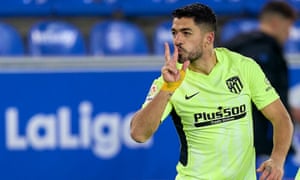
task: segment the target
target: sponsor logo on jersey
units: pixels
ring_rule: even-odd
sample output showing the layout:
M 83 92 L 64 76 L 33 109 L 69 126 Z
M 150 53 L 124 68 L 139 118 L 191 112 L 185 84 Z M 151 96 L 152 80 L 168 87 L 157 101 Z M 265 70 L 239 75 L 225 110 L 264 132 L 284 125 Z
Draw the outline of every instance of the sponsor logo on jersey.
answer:
M 237 94 L 238 94 L 242 91 L 243 87 L 243 85 L 239 77 L 238 76 L 234 76 L 226 80 L 226 84 L 228 88 L 230 91 L 231 92 Z
M 155 84 L 153 84 L 150 89 L 146 98 L 146 101 L 151 101 L 155 95 L 158 91 L 157 85 Z
M 195 113 L 194 116 L 194 124 L 196 127 L 200 127 L 205 126 L 217 124 L 226 122 L 240 119 L 246 116 L 247 113 L 245 104 L 243 104 L 239 106 L 230 107 L 226 107 L 226 108 L 221 106 L 217 108 L 217 111 L 213 112 L 205 112 Z

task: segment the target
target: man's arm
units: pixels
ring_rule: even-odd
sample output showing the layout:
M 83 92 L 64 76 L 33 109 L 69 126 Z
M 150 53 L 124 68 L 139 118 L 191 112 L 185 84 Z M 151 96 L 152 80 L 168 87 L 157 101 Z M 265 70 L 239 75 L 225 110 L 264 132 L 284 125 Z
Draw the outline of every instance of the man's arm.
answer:
M 144 142 L 150 138 L 154 133 L 157 129 L 159 125 L 165 108 L 169 100 L 171 94 L 169 92 L 165 91 L 160 91 L 153 99 L 152 101 L 148 103 L 145 107 L 137 112 L 132 119 L 131 124 L 131 136 L 135 141 L 140 142 Z
M 283 176 L 283 169 L 286 157 L 291 144 L 293 131 L 293 125 L 290 116 L 282 103 L 280 99 L 279 99 L 262 109 L 262 112 L 266 118 L 270 120 L 273 126 L 273 149 L 269 160 L 265 161 L 258 169 L 259 172 L 263 172 L 261 179 L 263 179 L 266 177 L 277 179 L 281 179 Z
M 157 129 L 159 125 L 166 106 L 171 96 L 174 92 L 181 84 L 185 76 L 185 72 L 189 64 L 189 60 L 184 62 L 181 69 L 179 70 L 176 65 L 178 61 L 178 50 L 176 46 L 174 48 L 174 54 L 173 59 L 171 56 L 169 46 L 166 42 L 165 45 L 165 64 L 162 68 L 162 75 L 164 82 L 160 90 L 156 96 L 142 109 L 137 112 L 134 116 L 131 122 L 131 136 L 135 141 L 140 142 L 144 142 L 150 138 Z

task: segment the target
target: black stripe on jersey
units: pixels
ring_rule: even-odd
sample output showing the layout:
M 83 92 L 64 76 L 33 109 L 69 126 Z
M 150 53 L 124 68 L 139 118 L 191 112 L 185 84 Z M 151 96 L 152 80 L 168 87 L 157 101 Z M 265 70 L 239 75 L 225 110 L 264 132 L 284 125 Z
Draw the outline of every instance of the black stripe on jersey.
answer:
M 181 121 L 181 119 L 176 112 L 174 108 L 173 109 L 171 112 L 171 116 L 176 129 L 179 136 L 181 145 L 180 150 L 181 148 L 180 157 L 180 161 L 183 166 L 186 166 L 187 164 L 188 151 L 187 150 L 187 143 L 186 136 L 183 130 L 183 125 Z

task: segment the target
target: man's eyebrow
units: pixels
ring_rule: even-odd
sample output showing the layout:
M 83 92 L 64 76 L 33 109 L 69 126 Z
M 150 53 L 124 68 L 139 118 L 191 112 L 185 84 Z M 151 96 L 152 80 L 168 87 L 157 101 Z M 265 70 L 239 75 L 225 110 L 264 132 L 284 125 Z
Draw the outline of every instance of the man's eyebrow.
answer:
M 182 31 L 180 32 L 185 31 L 192 31 L 192 29 L 190 28 L 182 28 L 178 30 L 177 30 L 174 28 L 170 29 L 173 31 Z

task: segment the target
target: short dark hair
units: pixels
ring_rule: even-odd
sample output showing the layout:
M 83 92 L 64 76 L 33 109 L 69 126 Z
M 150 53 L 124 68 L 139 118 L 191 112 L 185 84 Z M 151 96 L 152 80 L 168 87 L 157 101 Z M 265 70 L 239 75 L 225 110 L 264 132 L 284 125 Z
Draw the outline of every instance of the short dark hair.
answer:
M 262 17 L 266 14 L 272 14 L 270 13 L 278 14 L 288 19 L 291 19 L 295 21 L 297 18 L 297 14 L 295 10 L 286 2 L 284 1 L 277 0 L 275 1 L 270 1 L 264 5 L 260 13 L 260 17 Z
M 217 28 L 217 23 L 216 16 L 212 9 L 205 5 L 200 3 L 193 3 L 180 8 L 174 10 L 172 13 L 173 18 L 178 18 L 187 17 L 194 18 L 194 22 L 199 25 L 201 24 L 205 24 L 208 28 L 209 26 L 209 30 L 214 31 L 216 32 Z

